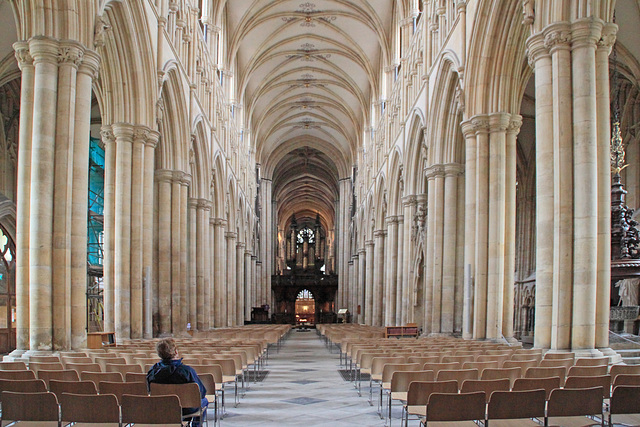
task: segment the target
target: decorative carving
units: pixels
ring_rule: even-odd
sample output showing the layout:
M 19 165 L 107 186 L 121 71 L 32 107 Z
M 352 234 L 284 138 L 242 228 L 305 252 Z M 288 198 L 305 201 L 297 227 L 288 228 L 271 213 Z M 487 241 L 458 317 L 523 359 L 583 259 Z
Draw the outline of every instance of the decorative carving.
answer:
M 620 299 L 618 305 L 621 306 L 637 306 L 639 302 L 638 298 L 639 292 L 640 278 L 626 278 L 618 281 L 614 286 L 618 288 L 618 292 Z
M 427 211 L 426 207 L 423 203 L 419 203 L 417 207 L 416 211 L 413 217 L 412 234 L 412 240 L 415 243 L 422 241 L 426 238 L 426 229 Z
M 156 104 L 156 120 L 159 128 L 160 127 L 161 127 L 163 122 L 164 110 L 164 102 L 161 96 L 157 101 Z
M 455 88 L 455 100 L 457 104 L 457 111 L 461 114 L 463 114 L 465 109 L 465 94 L 464 90 L 462 86 L 462 81 L 458 79 L 458 83 Z
M 551 50 L 557 47 L 563 46 L 569 48 L 571 41 L 571 32 L 568 30 L 554 29 L 545 34 L 544 45 L 546 48 Z
M 83 52 L 78 46 L 70 45 L 64 45 L 59 48 L 57 60 L 59 64 L 74 64 L 77 68 L 82 62 Z
M 109 126 L 103 126 L 100 132 L 101 133 L 102 141 L 105 146 L 110 143 L 114 143 L 116 138 L 111 127 Z
M 625 202 L 625 196 L 627 192 L 623 187 L 619 174 L 614 174 L 613 179 L 612 192 L 611 196 L 612 200 L 611 213 L 611 251 L 612 259 L 640 259 L 640 237 L 638 229 L 638 222 L 632 219 L 634 210 L 628 207 Z
M 534 23 L 535 17 L 534 4 L 534 0 L 523 0 L 523 19 L 522 23 L 525 25 L 531 25 Z
M 103 15 L 97 17 L 95 24 L 94 31 L 94 47 L 98 48 L 103 47 L 105 43 L 106 32 L 112 28 Z
M 17 62 L 21 70 L 25 65 L 33 65 L 33 58 L 30 54 L 28 44 L 23 42 L 17 42 L 13 46 L 15 51 L 15 55 Z
M 327 59 L 331 57 L 331 54 L 325 54 L 319 53 L 318 54 L 319 50 L 315 48 L 315 45 L 310 43 L 303 43 L 298 51 L 300 53 L 290 54 L 285 57 L 288 59 L 300 59 L 305 62 L 313 62 L 318 59 Z

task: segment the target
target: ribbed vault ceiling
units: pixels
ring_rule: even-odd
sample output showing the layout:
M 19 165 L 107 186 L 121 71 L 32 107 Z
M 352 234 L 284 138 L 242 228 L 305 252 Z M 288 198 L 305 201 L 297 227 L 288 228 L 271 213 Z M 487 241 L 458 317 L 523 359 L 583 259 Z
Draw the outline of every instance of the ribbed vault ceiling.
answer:
M 278 215 L 281 227 L 294 213 L 300 224 L 306 217 L 314 221 L 318 212 L 324 227 L 333 228 L 339 179 L 349 177 L 366 125 L 370 120 L 369 109 L 379 87 L 381 63 L 386 62 L 393 1 L 389 0 L 354 1 L 332 0 L 227 1 L 227 24 L 229 32 L 229 60 L 236 63 L 235 79 L 256 150 L 257 161 L 262 165 L 264 176 L 273 180 L 274 197 L 278 202 Z

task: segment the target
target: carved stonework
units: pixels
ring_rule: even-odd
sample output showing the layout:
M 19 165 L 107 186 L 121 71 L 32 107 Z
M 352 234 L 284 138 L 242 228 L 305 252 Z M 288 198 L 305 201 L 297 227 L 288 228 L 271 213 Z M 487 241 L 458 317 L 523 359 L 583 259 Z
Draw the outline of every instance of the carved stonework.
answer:
M 638 222 L 632 219 L 634 211 L 626 205 L 625 200 L 626 191 L 621 183 L 619 174 L 614 174 L 613 179 L 612 191 L 611 222 L 611 255 L 613 260 L 624 259 L 640 259 L 640 236 L 638 230 Z

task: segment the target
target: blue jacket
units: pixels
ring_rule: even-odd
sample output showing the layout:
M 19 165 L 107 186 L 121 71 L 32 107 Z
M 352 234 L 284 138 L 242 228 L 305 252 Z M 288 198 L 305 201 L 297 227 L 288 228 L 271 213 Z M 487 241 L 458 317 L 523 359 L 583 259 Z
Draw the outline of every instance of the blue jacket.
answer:
M 177 360 L 173 359 L 163 360 L 155 364 L 149 371 L 146 376 L 147 384 L 154 382 L 154 383 L 167 384 L 181 384 L 194 382 L 198 384 L 201 394 L 201 398 L 204 399 L 206 395 L 206 389 L 193 368 L 182 363 L 182 359 Z

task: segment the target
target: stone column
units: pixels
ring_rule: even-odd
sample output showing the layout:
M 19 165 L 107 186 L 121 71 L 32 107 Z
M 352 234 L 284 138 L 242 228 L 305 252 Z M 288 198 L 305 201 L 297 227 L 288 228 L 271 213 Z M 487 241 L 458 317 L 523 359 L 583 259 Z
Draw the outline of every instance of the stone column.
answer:
M 226 253 L 227 262 L 226 265 L 226 271 L 227 293 L 222 295 L 226 295 L 227 305 L 227 309 L 226 318 L 227 322 L 226 326 L 235 326 L 236 322 L 235 312 L 236 314 L 236 296 L 237 292 L 236 269 L 236 245 L 237 233 L 229 231 L 227 231 L 225 235 L 227 244 Z
M 366 267 L 365 280 L 365 303 L 364 314 L 365 324 L 370 325 L 375 325 L 373 308 L 374 304 L 374 291 L 373 289 L 374 285 L 373 281 L 374 263 L 374 240 L 369 240 L 365 242 L 366 259 L 365 263 Z
M 58 48 L 57 41 L 43 37 L 34 37 L 29 40 L 29 46 L 35 69 L 34 84 L 34 104 L 31 155 L 29 247 L 29 304 L 30 350 L 53 350 L 52 321 L 52 258 L 53 228 L 54 160 L 58 65 L 57 66 Z
M 188 320 L 189 289 L 188 285 L 189 281 L 188 244 L 188 199 L 189 187 L 191 183 L 191 175 L 184 173 L 180 182 L 180 245 L 181 249 L 180 256 L 180 262 L 181 266 L 180 275 L 180 291 L 181 295 L 180 312 L 180 320 L 178 332 L 185 334 Z
M 153 334 L 153 325 L 154 303 L 157 304 L 158 299 L 157 284 L 157 277 L 153 277 L 154 256 L 155 252 L 154 237 L 154 211 L 155 207 L 154 200 L 155 149 L 159 140 L 160 135 L 158 131 L 148 129 L 145 140 L 144 155 L 144 175 L 143 196 L 144 202 L 142 207 L 143 211 L 143 246 L 142 244 L 144 285 L 143 292 L 145 297 L 144 312 L 144 338 L 150 339 Z
M 440 332 L 450 334 L 454 334 L 454 323 L 456 315 L 462 308 L 457 302 L 459 300 L 457 284 L 460 281 L 456 271 L 457 261 L 456 251 L 458 231 L 457 225 L 458 211 L 458 177 L 463 171 L 463 165 L 452 163 L 444 165 L 444 197 L 443 204 L 444 208 L 443 227 L 442 272 L 442 302 Z
M 481 121 L 481 125 L 476 130 L 476 160 L 475 193 L 476 197 L 475 208 L 475 259 L 474 263 L 475 268 L 474 315 L 473 337 L 477 339 L 486 338 L 487 323 L 488 273 L 488 261 L 489 255 L 487 250 L 489 241 L 489 179 L 490 163 L 489 140 L 488 133 L 489 129 L 487 116 L 474 117 L 477 121 Z
M 609 326 L 611 273 L 611 183 L 610 160 L 610 139 L 611 131 L 610 127 L 609 70 L 609 62 L 608 57 L 616 38 L 617 27 L 613 24 L 605 24 L 596 52 L 596 94 L 598 117 L 598 271 L 597 281 L 596 324 L 595 346 L 606 355 L 616 355 L 609 347 Z
M 149 136 L 149 128 L 138 125 L 134 130 L 131 163 L 131 226 L 130 231 L 131 245 L 130 249 L 131 253 L 130 261 L 131 265 L 130 277 L 131 289 L 131 338 L 143 338 L 143 307 L 144 303 L 143 284 L 144 270 L 143 265 L 144 207 L 145 199 L 144 195 L 145 175 L 145 146 Z
M 171 198 L 170 209 L 170 228 L 168 228 L 171 242 L 170 247 L 170 264 L 171 268 L 170 297 L 169 307 L 171 319 L 171 328 L 172 334 L 177 335 L 181 328 L 182 285 L 181 280 L 182 276 L 181 271 L 182 267 L 181 258 L 181 207 L 181 183 L 184 173 L 181 171 L 174 170 L 172 178 L 170 194 Z
M 132 125 L 123 123 L 115 123 L 112 127 L 116 140 L 115 206 L 114 253 L 114 311 L 115 331 L 117 340 L 130 338 L 131 328 L 131 202 L 132 154 L 133 134 L 134 130 Z
M 195 327 L 192 322 L 192 328 L 201 331 L 206 330 L 205 325 L 205 305 L 209 305 L 209 302 L 205 295 L 205 277 L 208 278 L 208 274 L 205 274 L 205 268 L 208 264 L 205 250 L 210 244 L 209 231 L 210 227 L 209 222 L 209 208 L 207 199 L 198 199 L 196 206 L 196 230 L 195 235 L 196 255 L 196 310 L 196 320 Z
M 198 317 L 199 315 L 202 323 L 204 296 L 198 295 L 198 290 L 203 290 L 202 283 L 202 264 L 198 269 L 198 258 L 199 254 L 198 247 L 198 218 L 198 199 L 190 197 L 187 204 L 189 213 L 188 230 L 189 230 L 188 237 L 189 273 L 188 288 L 188 321 L 191 330 L 202 330 L 198 326 Z M 198 271 L 200 274 L 200 287 L 198 287 Z M 198 304 L 200 304 L 200 310 L 198 310 Z
M 114 255 L 115 223 L 115 185 L 116 151 L 115 138 L 111 126 L 103 126 L 101 130 L 101 135 L 105 150 L 104 204 L 103 213 L 104 241 L 103 277 L 104 289 L 103 293 L 104 327 L 104 331 L 115 331 L 114 310 Z
M 227 263 L 227 253 L 225 239 L 225 230 L 226 220 L 220 219 L 213 220 L 214 228 L 215 251 L 213 255 L 214 269 L 214 293 L 217 297 L 215 299 L 215 327 L 227 327 L 227 286 L 228 282 L 227 278 L 227 274 L 231 267 Z
M 53 243 L 52 252 L 53 326 L 53 350 L 69 349 L 71 345 L 71 265 L 70 261 L 71 243 L 73 184 L 73 169 L 77 70 L 82 60 L 84 49 L 78 42 L 68 40 L 60 42 L 58 57 L 57 108 L 55 115 L 54 171 L 53 192 L 48 196 L 53 198 Z M 88 148 L 79 147 L 81 151 L 85 150 L 88 160 Z
M 505 250 L 504 273 L 503 312 L 501 329 L 504 337 L 508 340 L 515 342 L 513 326 L 514 315 L 515 277 L 515 260 L 516 244 L 515 240 L 516 232 L 516 189 L 517 173 L 516 169 L 517 161 L 517 136 L 520 130 L 522 123 L 522 117 L 512 115 L 507 129 L 505 153 L 506 159 L 505 168 L 505 183 L 506 187 L 505 200 Z
M 224 274 L 216 270 L 216 259 L 220 256 L 224 256 L 218 251 L 217 242 L 218 237 L 216 233 L 215 220 L 209 215 L 206 219 L 206 224 L 208 224 L 209 235 L 207 240 L 204 241 L 205 249 L 204 260 L 205 258 L 205 298 L 204 309 L 205 317 L 204 321 L 206 329 L 212 329 L 217 325 L 216 321 L 218 314 L 217 305 L 220 299 L 217 291 L 218 275 Z M 207 279 L 209 282 L 209 286 L 206 286 Z M 207 321 L 210 328 L 206 328 Z
M 250 308 L 259 306 L 261 305 L 261 301 L 259 297 L 258 290 L 259 281 L 258 258 L 256 254 L 251 256 L 252 267 L 251 276 L 252 280 L 251 285 L 251 303 Z
M 172 292 L 171 285 L 172 281 L 171 248 L 172 235 L 171 212 L 172 208 L 171 203 L 173 171 L 167 170 L 156 170 L 156 180 L 158 187 L 158 230 L 165 230 L 158 233 L 158 312 L 159 336 L 168 336 L 171 332 L 171 312 Z
M 86 312 L 87 264 L 87 230 L 88 190 L 89 174 L 88 168 L 92 85 L 93 79 L 97 77 L 100 62 L 100 58 L 95 51 L 85 50 L 82 61 L 76 76 L 76 86 L 73 165 L 71 239 L 71 349 L 86 348 L 86 335 L 87 319 Z
M 571 26 L 572 41 L 571 50 L 573 105 L 573 117 L 574 149 L 573 154 L 574 204 L 574 251 L 573 266 L 574 270 L 571 339 L 572 350 L 583 350 L 584 354 L 595 354 L 595 333 L 597 290 L 598 248 L 598 198 L 593 196 L 598 194 L 598 128 L 596 94 L 596 43 L 600 39 L 603 23 L 589 18 L 574 21 Z
M 384 259 L 386 230 L 374 230 L 375 248 L 374 247 L 373 284 L 374 288 L 373 295 L 373 321 L 375 326 L 383 326 L 383 321 L 384 291 L 385 284 L 384 279 L 385 264 Z
M 245 279 L 245 285 L 244 292 L 245 290 L 243 305 L 244 303 L 244 321 L 251 321 L 251 309 L 253 305 L 252 298 L 252 289 L 254 281 L 252 276 L 253 266 L 252 257 L 250 252 L 246 250 L 244 255 Z
M 19 133 L 17 175 L 16 240 L 16 350 L 10 354 L 19 358 L 24 351 L 29 349 L 29 304 L 29 256 L 30 246 L 29 239 L 31 172 L 32 137 L 33 125 L 34 93 L 34 84 L 35 70 L 27 42 L 21 41 L 14 44 L 15 55 L 21 70 L 20 118 Z
M 395 310 L 396 316 L 394 324 L 397 325 L 403 325 L 403 318 L 405 310 L 403 303 L 403 293 L 404 295 L 403 283 L 404 269 L 403 271 L 404 257 L 404 219 L 402 215 L 396 216 L 397 222 L 397 242 L 396 271 L 397 275 L 396 284 L 396 306 Z
M 475 278 L 475 244 L 476 226 L 475 222 L 476 218 L 476 188 L 475 184 L 477 147 L 476 140 L 476 131 L 484 124 L 483 120 L 476 117 L 469 120 L 462 122 L 462 130 L 465 137 L 465 227 L 464 232 L 465 236 L 464 259 L 464 281 L 463 314 L 462 335 L 463 339 L 471 339 L 473 336 L 473 320 L 474 316 L 473 309 L 473 293 Z
M 554 232 L 554 167 L 536 167 L 536 298 L 535 321 L 534 348 L 551 348 L 552 336 L 553 269 L 554 255 L 554 239 L 550 238 Z M 544 43 L 544 34 L 539 33 L 530 37 L 527 41 L 530 62 L 533 64 L 535 72 L 536 118 L 536 165 L 554 165 L 554 119 L 552 58 Z
M 402 319 L 401 324 L 405 325 L 409 322 L 413 322 L 413 308 L 411 304 L 412 286 L 411 279 L 415 273 L 411 264 L 412 245 L 412 220 L 417 208 L 417 199 L 415 195 L 405 196 L 402 200 L 404 222 L 403 233 L 403 250 L 402 265 L 398 268 L 403 271 L 402 284 Z
M 383 271 L 386 275 L 385 281 L 386 281 L 384 301 L 385 307 L 384 316 L 384 326 L 392 326 L 396 325 L 396 308 L 397 286 L 397 265 L 398 243 L 398 220 L 396 216 L 390 216 L 386 218 L 388 242 L 386 246 L 386 256 L 385 265 L 388 267 Z
M 244 242 L 238 242 L 236 245 L 236 288 L 235 311 L 236 314 L 235 319 L 235 324 L 239 326 L 244 325 L 244 306 L 245 272 L 244 259 L 245 246 Z
M 441 164 L 431 166 L 424 171 L 428 181 L 428 196 L 426 224 L 427 234 L 425 264 L 426 268 L 424 296 L 424 333 L 441 333 L 441 316 L 443 301 L 442 291 L 443 253 L 442 255 L 444 236 L 444 170 Z
M 360 313 L 358 316 L 358 323 L 366 324 L 366 318 L 365 314 L 366 310 L 366 253 L 365 249 L 360 249 L 358 253 L 358 307 L 360 307 Z
M 352 323 L 355 318 L 356 306 L 356 302 L 357 292 L 354 286 L 356 282 L 355 270 L 357 263 L 354 266 L 354 257 L 348 262 L 349 279 L 350 287 L 349 291 L 349 295 L 348 310 L 351 315 Z

